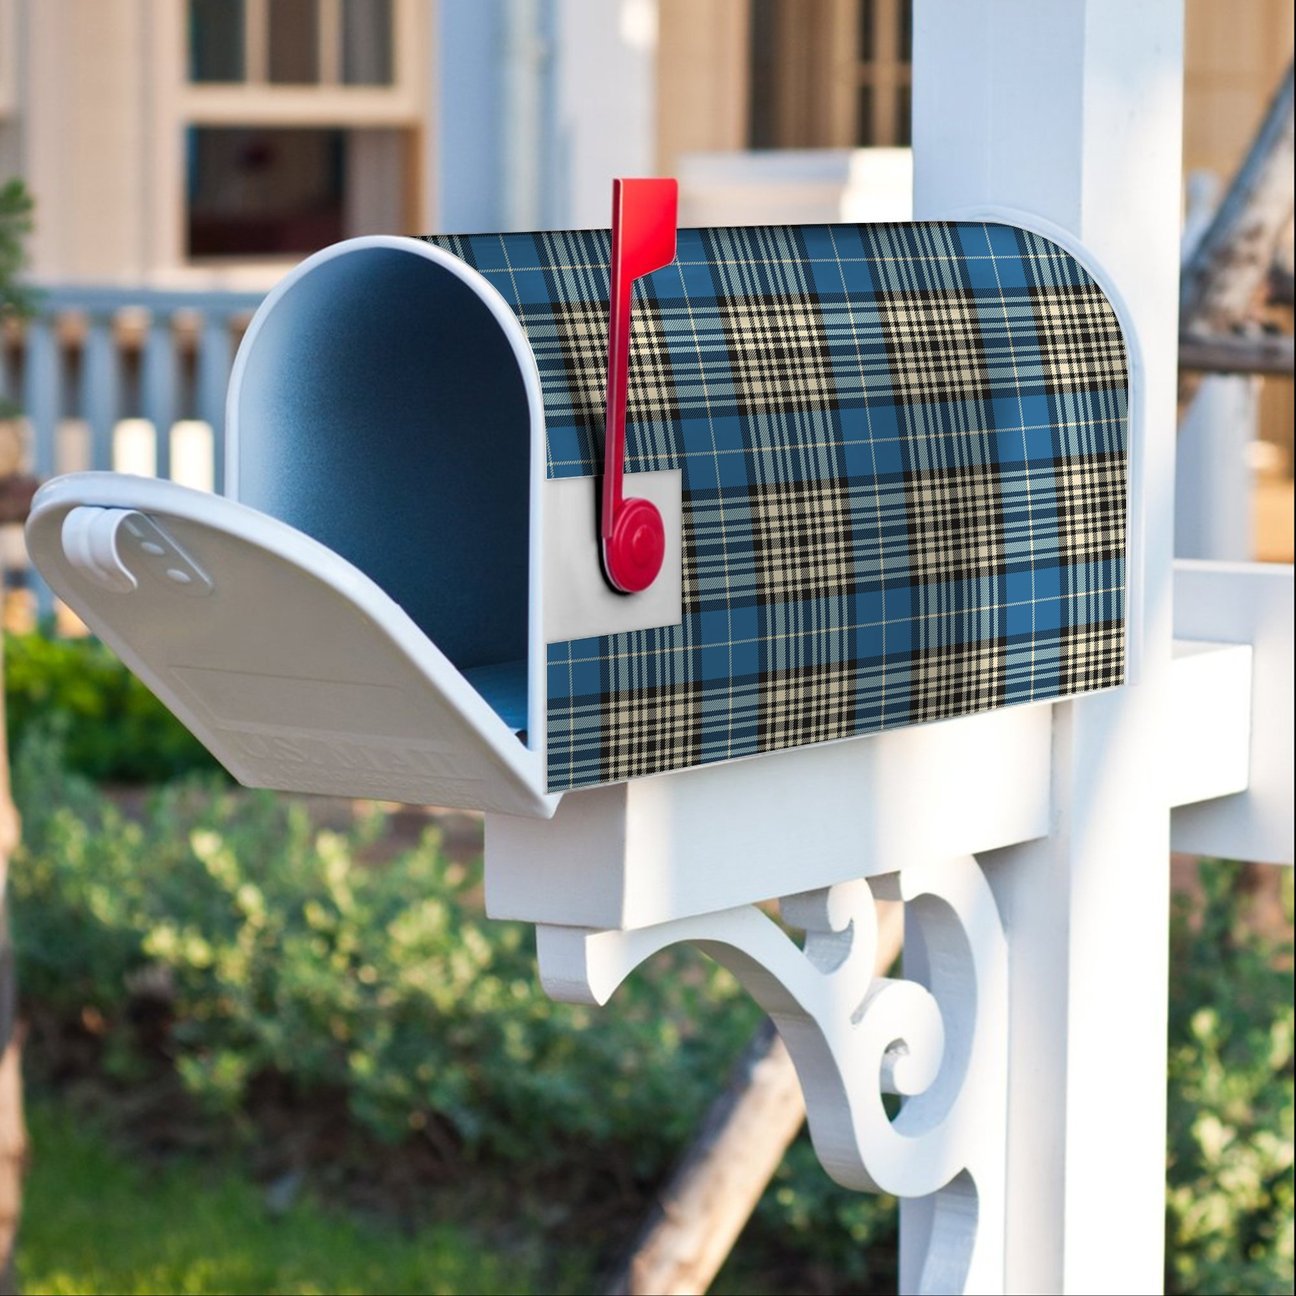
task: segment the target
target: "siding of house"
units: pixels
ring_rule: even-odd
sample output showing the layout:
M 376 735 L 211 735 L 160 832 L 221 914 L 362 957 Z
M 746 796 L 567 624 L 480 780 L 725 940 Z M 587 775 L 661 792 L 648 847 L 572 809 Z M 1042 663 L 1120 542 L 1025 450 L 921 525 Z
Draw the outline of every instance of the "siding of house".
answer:
M 174 0 L 0 0 L 0 175 L 23 174 L 38 202 L 38 218 L 29 249 L 32 275 L 39 280 L 195 287 L 267 288 L 296 256 L 197 267 L 188 264 L 184 245 L 185 129 L 189 123 L 289 127 L 316 126 L 367 131 L 353 152 L 361 180 L 348 197 L 347 218 L 355 233 L 372 226 L 421 230 L 430 218 L 423 152 L 430 125 L 425 89 L 432 60 L 429 9 L 423 0 L 394 0 L 400 24 L 394 54 L 396 82 L 392 87 L 190 86 L 187 82 L 185 5 Z M 6 54 L 14 72 L 7 88 L 3 76 Z M 397 201 L 382 201 L 396 188 L 404 192 Z

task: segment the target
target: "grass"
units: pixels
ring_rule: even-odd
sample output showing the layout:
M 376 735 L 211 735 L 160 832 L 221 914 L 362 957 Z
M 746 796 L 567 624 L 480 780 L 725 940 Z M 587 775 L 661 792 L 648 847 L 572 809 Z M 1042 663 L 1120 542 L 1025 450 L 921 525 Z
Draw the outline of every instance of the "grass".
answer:
M 412 1237 L 389 1227 L 339 1216 L 304 1196 L 278 1215 L 267 1209 L 263 1191 L 231 1167 L 187 1160 L 154 1166 L 124 1156 L 105 1135 L 46 1102 L 34 1102 L 28 1112 L 32 1151 L 19 1244 L 19 1275 L 24 1292 L 68 1296 L 96 1293 L 277 1293 L 309 1295 L 339 1292 L 505 1293 L 535 1291 L 535 1272 L 520 1259 L 511 1261 L 460 1227 L 432 1223 Z

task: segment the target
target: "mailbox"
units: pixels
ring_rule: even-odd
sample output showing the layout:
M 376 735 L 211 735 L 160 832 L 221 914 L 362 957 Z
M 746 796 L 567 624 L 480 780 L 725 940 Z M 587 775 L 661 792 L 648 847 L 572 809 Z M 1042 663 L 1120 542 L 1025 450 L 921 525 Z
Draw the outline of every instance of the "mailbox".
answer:
M 248 784 L 548 816 L 569 791 L 1111 687 L 1124 680 L 1128 357 L 1115 312 L 1088 269 L 1046 237 L 1001 223 L 931 223 L 673 230 L 638 266 L 607 231 L 353 239 L 311 256 L 268 295 L 247 332 L 231 375 L 227 426 L 229 499 L 114 473 L 56 478 L 38 494 L 27 530 L 32 557 L 54 590 L 147 682 L 238 779 Z M 660 519 L 626 542 L 647 565 L 638 589 L 610 573 L 609 519 L 631 503 Z

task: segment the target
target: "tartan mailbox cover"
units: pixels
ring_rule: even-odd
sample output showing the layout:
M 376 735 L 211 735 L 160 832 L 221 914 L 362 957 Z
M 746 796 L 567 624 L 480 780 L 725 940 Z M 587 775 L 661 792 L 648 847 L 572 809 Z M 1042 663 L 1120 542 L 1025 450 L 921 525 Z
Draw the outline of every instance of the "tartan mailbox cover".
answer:
M 635 471 L 676 468 L 683 473 L 683 617 L 677 625 L 548 645 L 548 779 L 553 790 L 585 786 L 1113 686 L 1123 681 L 1128 370 L 1121 329 L 1102 291 L 1074 258 L 1041 236 L 998 224 L 910 224 L 681 230 L 675 263 L 645 278 L 636 306 L 629 379 L 628 462 Z M 436 238 L 488 279 L 516 312 L 537 357 L 545 403 L 548 478 L 591 476 L 601 471 L 609 247 L 606 232 Z
M 229 477 L 241 503 L 205 499 L 163 483 L 105 484 L 101 473 L 51 483 L 29 526 L 34 557 L 50 581 L 245 783 L 550 814 L 556 793 L 1120 685 L 1124 675 L 1129 365 L 1115 310 L 1074 256 L 1039 235 L 999 223 L 914 223 L 680 230 L 674 260 L 635 284 L 625 430 L 626 489 L 656 479 L 668 498 L 665 608 L 635 618 L 636 595 L 611 594 L 599 577 L 592 485 L 603 471 L 610 245 L 606 230 L 351 241 L 308 261 L 249 329 L 231 384 Z M 124 600 L 85 584 L 108 560 L 79 561 L 66 536 L 78 508 L 88 532 L 131 509 L 174 536 L 219 594 L 221 546 L 255 542 L 278 564 L 311 567 L 338 606 L 364 613 L 345 659 L 314 664 L 324 603 L 306 644 L 288 620 L 253 644 L 228 618 L 274 619 L 270 611 L 204 610 L 262 713 L 242 716 L 236 687 L 191 664 L 201 645 L 157 647 L 163 613 L 143 639 Z M 427 679 L 523 791 L 496 794 L 487 772 L 459 781 L 449 765 L 477 754 L 367 712 L 363 688 L 418 690 Z M 581 582 L 598 584 L 610 619 L 536 611 Z M 254 682 L 302 675 L 301 705 Z M 421 295 L 408 268 L 418 250 L 438 286 Z M 398 643 L 403 664 L 364 668 Z M 330 715 L 332 680 L 344 714 Z

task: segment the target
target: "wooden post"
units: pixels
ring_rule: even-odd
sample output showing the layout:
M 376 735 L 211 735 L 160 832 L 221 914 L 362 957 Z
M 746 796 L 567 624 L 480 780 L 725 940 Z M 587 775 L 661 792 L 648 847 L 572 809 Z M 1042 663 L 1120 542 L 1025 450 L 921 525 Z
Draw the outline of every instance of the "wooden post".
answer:
M 682 1162 L 659 1193 L 637 1239 L 606 1287 L 608 1296 L 696 1296 L 707 1291 L 805 1119 L 805 1105 L 795 1067 L 772 1021 L 766 1019 L 735 1065 L 727 1086 L 705 1115 Z
M 1129 601 L 1131 683 L 1122 689 L 1054 706 L 1052 832 L 1046 840 L 982 856 L 1009 932 L 1010 970 L 1006 1290 L 1147 1293 L 1162 1286 L 1169 818 L 1162 749 L 1171 645 L 1172 517 L 1182 94 L 1182 0 L 1076 0 L 1064 5 L 1026 0 L 967 0 L 957 5 L 922 0 L 916 11 L 914 50 L 915 217 L 927 219 L 1013 210 L 1081 240 L 1118 288 L 1134 360 Z M 912 1237 L 921 1233 L 923 1202 L 903 1204 L 901 1290 L 912 1290 Z

